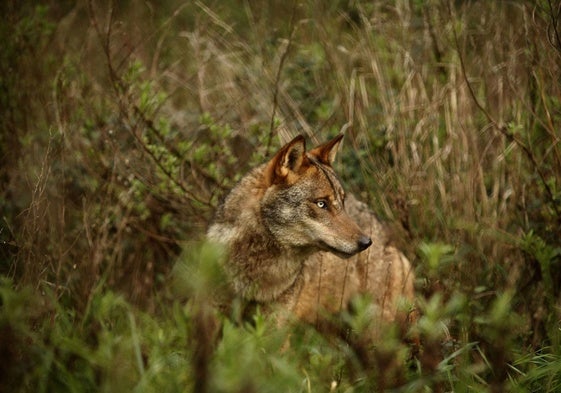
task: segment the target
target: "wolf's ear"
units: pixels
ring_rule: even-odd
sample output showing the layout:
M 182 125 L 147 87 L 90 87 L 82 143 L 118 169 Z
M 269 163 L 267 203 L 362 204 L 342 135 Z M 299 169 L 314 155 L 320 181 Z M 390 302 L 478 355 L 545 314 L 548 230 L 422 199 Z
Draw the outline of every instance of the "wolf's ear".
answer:
M 301 167 L 305 158 L 305 140 L 303 136 L 299 135 L 290 142 L 281 148 L 271 160 L 268 164 L 265 174 L 268 184 L 270 185 L 284 179 L 292 173 L 297 173 Z
M 334 162 L 339 146 L 344 135 L 340 134 L 328 142 L 327 142 L 313 149 L 309 153 L 315 156 L 320 162 L 326 165 L 330 165 Z

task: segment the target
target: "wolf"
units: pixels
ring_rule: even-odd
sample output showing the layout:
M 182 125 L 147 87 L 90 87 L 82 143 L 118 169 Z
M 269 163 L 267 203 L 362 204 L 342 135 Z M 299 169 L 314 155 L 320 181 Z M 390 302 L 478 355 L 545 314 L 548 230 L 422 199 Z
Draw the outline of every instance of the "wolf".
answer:
M 387 243 L 385 229 L 365 204 L 345 192 L 332 166 L 343 134 L 306 152 L 305 137 L 300 135 L 285 145 L 267 162 L 257 167 L 239 181 L 220 205 L 207 232 L 210 241 L 222 244 L 227 254 L 223 265 L 232 292 L 245 301 L 260 305 L 261 309 L 268 312 L 279 308 L 305 322 L 316 325 L 327 315 L 348 311 L 353 298 L 366 295 L 371 301 L 373 319 L 378 325 L 387 322 L 407 323 L 409 311 L 401 306 L 403 298 L 411 306 L 414 301 L 414 272 L 408 260 L 398 249 Z

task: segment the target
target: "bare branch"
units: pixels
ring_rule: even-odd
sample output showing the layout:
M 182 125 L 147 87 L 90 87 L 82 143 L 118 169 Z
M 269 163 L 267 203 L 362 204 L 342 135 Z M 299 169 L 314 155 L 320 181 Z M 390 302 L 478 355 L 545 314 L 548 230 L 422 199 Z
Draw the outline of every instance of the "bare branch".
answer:
M 294 23 L 298 1 L 294 0 L 292 10 L 291 16 L 289 24 L 290 31 L 287 43 L 285 49 L 281 55 L 275 78 L 274 84 L 273 101 L 273 106 L 270 123 L 269 131 L 269 135 L 266 148 L 265 155 L 268 156 L 270 152 L 272 141 L 274 134 L 275 129 L 274 124 L 278 102 L 279 88 L 281 73 L 283 69 L 285 62 L 292 44 L 293 39 L 296 28 L 296 24 Z

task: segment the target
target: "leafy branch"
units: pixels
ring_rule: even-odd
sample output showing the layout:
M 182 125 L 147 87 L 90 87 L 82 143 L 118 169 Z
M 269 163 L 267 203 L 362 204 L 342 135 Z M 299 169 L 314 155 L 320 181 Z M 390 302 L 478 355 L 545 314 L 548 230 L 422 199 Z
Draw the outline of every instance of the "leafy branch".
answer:
M 91 22 L 95 30 L 107 62 L 107 67 L 112 85 L 118 101 L 120 113 L 122 117 L 130 127 L 126 127 L 145 153 L 146 153 L 168 180 L 190 199 L 207 207 L 212 207 L 211 201 L 201 198 L 190 190 L 183 182 L 176 178 L 173 173 L 162 161 L 161 156 L 156 155 L 154 151 L 141 137 L 138 133 L 138 122 L 140 122 L 144 128 L 149 130 L 161 139 L 160 133 L 154 125 L 153 121 L 148 118 L 143 110 L 139 106 L 134 103 L 131 90 L 127 84 L 118 73 L 117 69 L 114 65 L 114 61 L 110 46 L 111 42 L 114 8 L 113 2 L 110 3 L 107 18 L 107 28 L 103 32 L 94 11 L 92 0 L 89 0 L 88 5 Z M 166 147 L 166 150 L 177 157 L 175 153 Z M 130 53 L 124 57 L 129 58 Z

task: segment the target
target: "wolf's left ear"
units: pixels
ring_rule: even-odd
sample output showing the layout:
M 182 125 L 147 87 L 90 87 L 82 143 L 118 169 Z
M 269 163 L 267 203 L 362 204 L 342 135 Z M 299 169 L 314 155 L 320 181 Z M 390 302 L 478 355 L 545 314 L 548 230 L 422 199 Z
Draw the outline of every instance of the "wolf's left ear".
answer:
M 290 142 L 281 148 L 269 162 L 265 173 L 267 184 L 270 185 L 284 180 L 292 173 L 297 173 L 302 166 L 305 156 L 305 138 L 301 135 L 299 135 Z
M 339 146 L 344 135 L 340 134 L 328 142 L 327 142 L 311 150 L 309 153 L 314 156 L 322 163 L 326 165 L 330 165 L 334 162 Z

